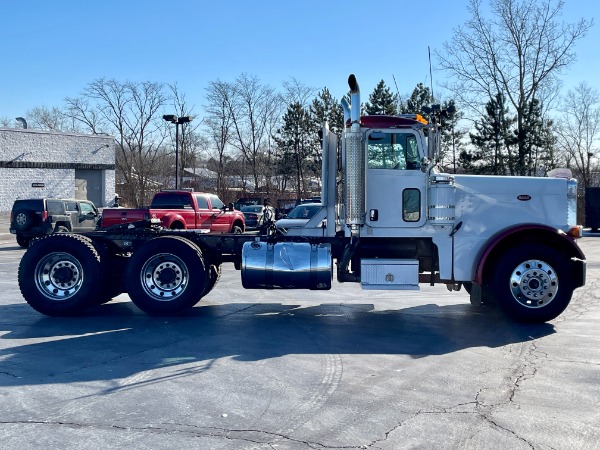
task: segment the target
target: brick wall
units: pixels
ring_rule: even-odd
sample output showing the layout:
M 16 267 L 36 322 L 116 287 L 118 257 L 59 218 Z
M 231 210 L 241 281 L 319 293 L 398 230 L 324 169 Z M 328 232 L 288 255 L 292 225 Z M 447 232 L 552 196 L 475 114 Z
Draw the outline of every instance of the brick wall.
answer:
M 53 132 L 25 129 L 0 128 L 0 212 L 10 211 L 13 201 L 18 198 L 39 197 L 49 196 L 56 197 L 75 197 L 75 169 L 100 170 L 103 186 L 99 186 L 104 197 L 99 207 L 107 206 L 113 201 L 115 190 L 115 142 L 112 136 L 90 135 Z M 34 183 L 42 187 L 32 187 Z

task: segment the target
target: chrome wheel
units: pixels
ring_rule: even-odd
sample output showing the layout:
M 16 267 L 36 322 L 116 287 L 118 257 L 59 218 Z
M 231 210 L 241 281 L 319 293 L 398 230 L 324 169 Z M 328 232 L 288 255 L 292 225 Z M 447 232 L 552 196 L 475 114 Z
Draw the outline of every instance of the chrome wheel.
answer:
M 208 271 L 203 259 L 201 249 L 192 242 L 180 236 L 163 236 L 149 240 L 133 253 L 127 265 L 127 291 L 134 304 L 148 314 L 159 316 L 169 316 L 179 314 L 195 305 L 201 298 L 205 292 L 208 281 Z
M 523 262 L 514 269 L 510 277 L 510 288 L 512 295 L 517 302 L 528 308 L 543 308 L 553 301 L 557 294 L 559 286 L 558 277 L 554 269 L 549 264 L 540 260 L 532 259 Z
M 149 258 L 143 266 L 140 275 L 140 282 L 148 296 L 160 301 L 170 301 L 179 297 L 185 290 L 189 282 L 189 272 L 185 263 L 178 256 L 167 253 L 160 253 Z
M 35 282 L 39 292 L 46 297 L 54 301 L 62 301 L 67 300 L 74 296 L 81 288 L 84 281 L 82 265 L 79 260 L 70 254 L 62 252 L 54 252 L 47 255 L 40 259 L 36 266 L 34 274 Z

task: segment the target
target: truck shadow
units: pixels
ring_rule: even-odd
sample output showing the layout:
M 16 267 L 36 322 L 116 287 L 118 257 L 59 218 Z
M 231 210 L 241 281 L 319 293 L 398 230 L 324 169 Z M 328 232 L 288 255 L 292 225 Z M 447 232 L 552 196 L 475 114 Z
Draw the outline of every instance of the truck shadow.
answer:
M 12 304 L 0 308 L 1 327 L 8 332 L 2 335 L 0 386 L 24 385 L 124 378 L 140 372 L 167 366 L 196 363 L 204 366 L 220 358 L 231 358 L 238 361 L 256 361 L 293 354 L 369 354 L 402 355 L 417 358 L 441 355 L 477 347 L 497 347 L 533 340 L 556 332 L 551 324 L 522 324 L 511 322 L 496 314 L 477 311 L 468 304 L 444 305 L 429 304 L 394 310 L 376 310 L 372 304 L 323 304 L 307 307 L 277 303 L 238 303 L 198 306 L 185 316 L 168 318 L 153 318 L 142 313 L 129 302 L 117 302 L 96 307 L 83 317 L 55 318 L 41 316 L 25 304 Z

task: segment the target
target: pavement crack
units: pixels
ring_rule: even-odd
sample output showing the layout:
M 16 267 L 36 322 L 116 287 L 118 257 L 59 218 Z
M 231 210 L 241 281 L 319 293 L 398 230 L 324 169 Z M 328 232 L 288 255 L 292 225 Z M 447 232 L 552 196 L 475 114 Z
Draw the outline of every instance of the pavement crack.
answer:
M 284 434 L 257 429 L 233 429 L 217 427 L 204 427 L 186 424 L 163 424 L 155 426 L 147 426 L 139 427 L 126 425 L 87 423 L 80 422 L 31 420 L 15 421 L 0 421 L 0 425 L 41 425 L 82 429 L 94 429 L 115 430 L 127 432 L 146 432 L 160 434 L 173 434 L 186 435 L 199 438 L 203 437 L 220 438 L 232 441 L 239 441 L 267 445 L 274 448 L 273 443 L 284 441 L 305 445 L 309 448 L 314 449 L 361 450 L 368 447 L 361 445 L 330 445 L 308 440 L 295 438 Z
M 0 375 L 6 375 L 17 379 L 21 378 L 21 377 L 12 373 L 4 371 L 0 371 Z

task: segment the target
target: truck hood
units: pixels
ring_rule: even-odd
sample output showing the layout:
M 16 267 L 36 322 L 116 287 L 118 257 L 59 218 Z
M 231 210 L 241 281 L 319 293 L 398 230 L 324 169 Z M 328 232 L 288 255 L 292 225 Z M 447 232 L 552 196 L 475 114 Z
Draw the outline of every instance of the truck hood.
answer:
M 491 225 L 496 229 L 510 226 L 519 223 L 541 223 L 559 229 L 568 230 L 567 191 L 567 179 L 558 178 L 454 175 L 455 189 L 455 205 L 456 221 L 463 221 L 463 225 L 482 231 L 486 229 Z

